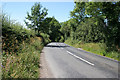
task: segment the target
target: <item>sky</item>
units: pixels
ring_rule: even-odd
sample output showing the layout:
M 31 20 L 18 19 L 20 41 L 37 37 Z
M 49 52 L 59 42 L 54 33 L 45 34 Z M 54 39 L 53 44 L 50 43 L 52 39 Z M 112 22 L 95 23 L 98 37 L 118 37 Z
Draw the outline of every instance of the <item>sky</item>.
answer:
M 25 26 L 25 25 L 24 21 L 26 16 L 27 16 L 27 12 L 31 13 L 29 12 L 31 12 L 31 8 L 34 4 L 36 2 L 2 2 L 2 8 L 3 12 L 7 14 L 9 17 L 10 15 L 11 20 L 16 20 L 16 22 L 20 22 L 21 24 Z M 70 18 L 70 10 L 71 12 L 74 8 L 74 2 L 41 2 L 41 4 L 42 6 L 47 8 L 48 9 L 48 13 L 47 17 L 51 17 L 54 16 L 59 22 L 63 22 L 69 20 Z

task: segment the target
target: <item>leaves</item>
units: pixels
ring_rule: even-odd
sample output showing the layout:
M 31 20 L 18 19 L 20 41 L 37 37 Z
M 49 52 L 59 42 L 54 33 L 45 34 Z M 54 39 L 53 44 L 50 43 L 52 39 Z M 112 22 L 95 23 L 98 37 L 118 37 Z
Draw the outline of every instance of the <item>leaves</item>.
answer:
M 45 29 L 44 32 L 45 33 L 49 35 L 51 41 L 58 41 L 61 35 L 60 30 L 59 30 L 61 26 L 57 20 L 53 17 L 51 17 L 53 18 L 49 17 L 47 18 L 43 21 L 43 25 Z
M 44 32 L 45 29 L 42 25 L 42 23 L 45 18 L 45 17 L 48 13 L 46 12 L 49 11 L 45 8 L 42 8 L 42 5 L 40 3 L 36 3 L 32 6 L 31 10 L 31 14 L 30 15 L 27 11 L 27 16 L 25 22 L 25 23 L 27 27 L 36 31 L 38 31 L 39 34 L 39 31 Z
M 73 11 L 70 12 L 71 19 L 67 21 L 62 23 L 61 31 L 64 35 L 65 40 L 69 39 L 69 37 L 73 40 L 80 40 L 84 42 L 103 42 L 107 45 L 108 49 L 108 51 L 112 50 L 116 50 L 117 48 L 119 51 L 120 45 L 120 26 L 119 28 L 120 22 L 119 20 L 120 16 L 120 8 L 119 6 L 120 2 L 85 2 L 75 2 L 75 6 L 73 10 Z

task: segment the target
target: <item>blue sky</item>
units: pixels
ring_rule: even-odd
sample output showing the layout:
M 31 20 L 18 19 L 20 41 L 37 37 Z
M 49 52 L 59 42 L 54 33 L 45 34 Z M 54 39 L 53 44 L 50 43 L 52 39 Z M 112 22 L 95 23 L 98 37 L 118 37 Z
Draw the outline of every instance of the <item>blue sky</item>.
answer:
M 70 18 L 70 10 L 71 12 L 74 8 L 74 2 L 41 2 L 41 4 L 42 6 L 47 8 L 48 9 L 48 13 L 47 17 L 51 17 L 54 16 L 59 22 L 63 22 L 69 20 Z M 3 2 L 2 5 L 3 11 L 8 14 L 11 18 L 13 20 L 17 20 L 15 21 L 19 22 L 24 25 L 24 21 L 25 19 L 26 13 L 31 11 L 31 8 L 33 4 L 34 6 L 34 2 Z

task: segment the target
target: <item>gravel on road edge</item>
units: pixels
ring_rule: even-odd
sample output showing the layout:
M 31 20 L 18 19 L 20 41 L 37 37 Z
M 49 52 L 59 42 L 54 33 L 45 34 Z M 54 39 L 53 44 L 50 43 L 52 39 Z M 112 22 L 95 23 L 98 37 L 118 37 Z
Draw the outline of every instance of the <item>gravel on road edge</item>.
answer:
M 43 48 L 40 58 L 40 78 L 54 78 L 54 76 L 53 76 L 49 66 L 45 58 L 44 50 Z

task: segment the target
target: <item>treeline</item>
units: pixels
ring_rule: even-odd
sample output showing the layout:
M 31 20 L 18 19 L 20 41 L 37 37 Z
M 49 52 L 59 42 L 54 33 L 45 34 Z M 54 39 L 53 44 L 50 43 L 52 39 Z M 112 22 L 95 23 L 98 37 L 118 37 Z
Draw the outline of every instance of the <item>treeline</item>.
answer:
M 43 40 L 46 44 L 50 42 L 62 42 L 69 43 L 72 45 L 77 44 L 75 45 L 80 45 L 79 47 L 84 48 L 80 46 L 83 46 L 85 43 L 85 47 L 87 42 L 88 43 L 92 44 L 93 42 L 94 46 L 99 47 L 99 49 L 97 49 L 101 51 L 96 52 L 102 54 L 103 56 L 115 54 L 115 55 L 109 57 L 117 59 L 119 56 L 116 55 L 120 49 L 120 26 L 119 28 L 120 22 L 120 16 L 119 11 L 120 13 L 120 8 L 119 6 L 120 2 L 75 2 L 75 5 L 73 11 L 70 12 L 70 16 L 71 18 L 67 21 L 59 23 L 55 18 L 56 17 L 46 17 L 48 13 L 48 11 L 47 9 L 42 7 L 40 3 L 36 3 L 32 6 L 31 11 L 31 13 L 28 12 L 27 15 L 25 22 L 28 28 L 35 31 L 36 35 L 39 36 L 44 37 Z M 97 50 L 93 50 L 93 52 L 94 54 L 94 51 L 98 51 Z M 93 49 L 93 47 L 90 48 Z M 81 45 L 82 43 L 83 45 Z M 87 44 L 88 45 L 90 44 Z
M 119 28 L 120 22 L 120 16 L 119 11 L 120 13 L 120 8 L 119 6 L 120 2 L 75 2 L 75 5 L 73 11 L 70 12 L 71 19 L 68 20 L 68 21 L 60 23 L 53 17 L 46 17 L 48 13 L 46 8 L 43 8 L 40 3 L 36 3 L 32 6 L 31 11 L 31 13 L 27 13 L 27 16 L 25 22 L 28 28 L 32 29 L 33 30 L 39 35 L 43 34 L 47 36 L 46 37 L 47 43 L 52 41 L 52 42 L 56 41 L 57 42 L 63 42 L 67 40 L 68 39 L 70 39 L 73 43 L 76 42 L 81 43 L 79 42 L 86 43 L 92 43 L 90 42 L 97 43 L 105 43 L 107 47 L 106 46 L 106 51 L 119 50 L 120 46 L 120 26 Z
M 105 43 L 106 47 L 106 51 L 111 51 L 115 50 L 116 51 L 120 50 L 120 8 L 119 6 L 120 2 L 75 2 L 75 5 L 73 11 L 70 12 L 71 19 L 65 22 L 62 22 L 61 25 L 62 26 L 60 30 L 64 35 L 64 41 L 68 39 L 71 40 L 72 43 L 90 43 Z
M 44 9 L 40 3 L 36 3 L 32 6 L 31 11 L 31 13 L 27 12 L 27 16 L 25 21 L 26 25 L 29 29 L 34 30 L 37 36 L 46 36 L 46 37 L 42 39 L 46 39 L 44 41 L 46 40 L 45 44 L 46 43 L 48 43 L 52 41 L 52 42 L 56 41 L 57 43 L 60 39 L 61 34 L 60 30 L 61 26 L 59 22 L 54 18 L 56 17 L 46 17 L 48 13 L 48 11 L 45 7 Z
M 2 24 L 2 39 L 3 61 L 1 66 L 3 67 L 2 70 L 4 79 L 5 78 L 38 78 L 39 76 L 39 63 L 40 53 L 44 45 L 45 45 L 50 42 L 65 42 L 70 41 L 71 44 L 83 44 L 90 43 L 89 45 L 86 45 L 88 49 L 88 46 L 92 43 L 96 43 L 98 44 L 100 43 L 105 44 L 105 50 L 104 57 L 108 51 L 119 51 L 120 49 L 120 12 L 120 8 L 119 6 L 120 2 L 75 2 L 74 10 L 70 12 L 71 19 L 65 22 L 60 23 L 54 18 L 56 17 L 46 17 L 48 13 L 46 8 L 43 8 L 40 3 L 36 3 L 32 6 L 30 14 L 28 11 L 25 22 L 27 27 L 27 29 L 23 28 L 23 26 L 18 23 L 16 23 L 13 21 L 7 16 L 3 14 L 1 15 L 0 16 Z M 120 57 L 115 54 L 116 58 L 120 58 Z

